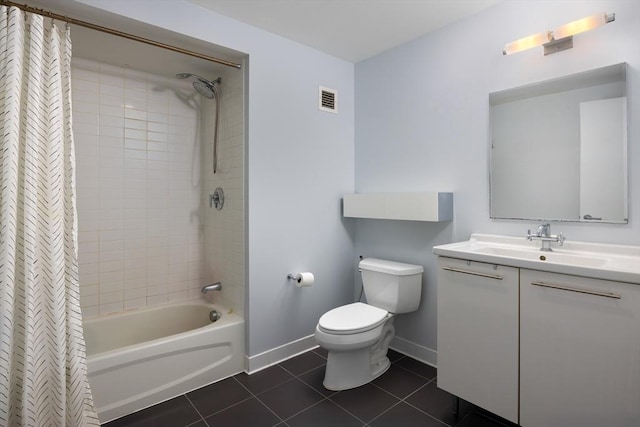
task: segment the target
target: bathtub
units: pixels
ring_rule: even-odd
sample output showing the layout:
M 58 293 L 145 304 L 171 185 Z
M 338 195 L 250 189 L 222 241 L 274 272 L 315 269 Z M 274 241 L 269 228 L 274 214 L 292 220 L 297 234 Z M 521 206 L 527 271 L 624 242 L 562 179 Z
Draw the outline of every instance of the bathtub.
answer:
M 88 376 L 100 422 L 104 423 L 177 396 L 241 372 L 244 368 L 244 319 L 220 306 L 198 301 L 188 302 L 123 313 L 84 321 L 84 330 L 87 352 Z M 209 314 L 214 308 L 222 317 L 213 324 L 209 319 Z

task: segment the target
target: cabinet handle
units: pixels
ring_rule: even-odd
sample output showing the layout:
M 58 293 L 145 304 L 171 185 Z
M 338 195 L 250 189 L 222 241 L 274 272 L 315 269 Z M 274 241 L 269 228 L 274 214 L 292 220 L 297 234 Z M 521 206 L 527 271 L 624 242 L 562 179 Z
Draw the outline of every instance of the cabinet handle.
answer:
M 494 279 L 498 280 L 502 280 L 503 278 L 502 276 L 498 275 L 484 273 L 472 271 L 465 270 L 452 267 L 443 267 L 442 266 L 443 270 L 466 274 L 477 276 Z
M 573 292 L 581 293 L 615 299 L 621 299 L 621 296 L 617 294 L 586 289 L 576 288 L 563 285 L 541 282 L 531 282 L 531 285 L 562 290 Z

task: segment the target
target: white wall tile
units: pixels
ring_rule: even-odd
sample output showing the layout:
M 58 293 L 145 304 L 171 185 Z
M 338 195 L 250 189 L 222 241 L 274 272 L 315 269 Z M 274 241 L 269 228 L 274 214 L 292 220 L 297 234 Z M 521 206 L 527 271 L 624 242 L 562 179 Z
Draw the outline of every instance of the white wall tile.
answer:
M 83 92 L 92 94 L 97 95 L 99 91 L 99 85 L 97 81 L 91 81 L 85 80 L 77 79 L 73 81 L 73 91 Z
M 124 88 L 124 72 L 118 72 L 118 75 L 110 74 L 106 72 L 101 72 L 99 81 L 101 85 L 107 85 L 114 86 L 118 88 Z
M 142 298 L 125 298 L 124 305 L 124 310 L 128 310 L 139 309 L 145 308 L 147 305 L 147 301 L 146 296 Z
M 163 113 L 149 112 L 148 113 L 148 117 L 147 119 L 149 123 L 161 123 L 169 125 L 168 124 L 168 115 Z
M 82 299 L 81 302 L 81 306 L 83 318 L 88 319 L 94 318 L 99 316 L 99 309 L 98 305 L 86 306 L 84 305 Z
M 87 306 L 85 307 L 97 306 L 99 303 L 99 298 L 98 294 L 94 294 L 92 295 L 81 295 L 81 306 L 83 307 Z
M 109 86 L 100 85 L 99 90 L 100 88 L 100 105 L 123 108 L 124 106 L 124 93 L 122 89 L 114 89 L 113 87 Z
M 109 106 L 111 105 L 100 104 L 99 107 L 99 114 L 102 116 L 106 116 L 125 117 L 125 113 L 124 109 L 120 106 Z
M 193 94 L 189 83 L 105 64 L 74 58 L 72 76 L 74 108 L 74 132 L 76 140 L 79 229 L 79 260 L 81 291 L 81 304 L 85 316 L 90 317 L 161 304 L 200 296 L 200 288 L 208 281 L 207 272 L 214 269 L 205 266 L 205 241 L 201 221 L 209 219 L 200 213 L 204 203 L 202 185 L 214 185 L 199 178 L 201 166 L 196 156 L 211 155 L 211 147 L 201 151 L 196 137 L 199 111 L 176 98 L 173 88 L 187 94 Z M 224 164 L 228 165 L 227 177 L 242 176 L 243 161 L 242 136 L 233 136 L 221 126 L 220 147 Z M 244 239 L 241 228 L 228 235 L 226 239 L 240 239 L 237 244 L 229 245 L 233 252 L 242 252 Z M 242 103 L 242 95 L 236 101 L 226 100 L 231 111 L 241 111 L 235 104 Z M 244 280 L 241 272 L 225 274 L 239 281 Z M 233 210 L 242 210 L 243 203 L 233 202 Z M 200 99 L 201 104 L 211 108 L 212 102 Z M 242 192 L 242 181 L 233 184 Z M 217 226 L 228 227 L 229 222 L 220 222 Z M 227 261 L 221 260 L 218 265 L 228 265 Z M 202 113 L 211 118 L 211 110 Z
M 87 92 L 80 92 L 73 97 L 73 111 L 88 113 L 95 114 L 97 115 L 99 112 L 99 106 L 97 102 L 95 102 L 95 95 L 91 93 Z
M 97 135 L 99 134 L 98 129 L 99 131 L 99 127 L 98 123 L 86 123 L 80 122 L 78 123 L 74 123 L 74 131 L 76 134 Z
M 139 120 L 135 119 L 127 118 L 124 124 L 125 128 L 142 130 L 146 130 L 147 126 L 147 122 L 143 120 Z
M 124 139 L 124 144 L 125 148 L 135 150 L 146 150 L 146 141 L 144 140 Z
M 167 304 L 168 300 L 167 294 L 165 293 L 166 294 L 161 294 L 153 296 L 148 296 L 147 299 L 147 305 L 148 307 L 152 307 Z
M 124 114 L 124 118 L 125 117 L 129 119 L 143 120 L 147 120 L 147 112 L 143 110 L 138 110 L 132 109 L 126 108 L 128 109 L 123 109 Z
M 95 72 L 76 67 L 72 68 L 72 78 L 74 82 L 78 80 L 83 80 L 97 82 L 99 81 L 99 74 Z
M 117 313 L 122 312 L 124 307 L 123 302 L 116 302 L 114 303 L 100 304 L 99 307 L 99 314 L 100 316 Z
M 168 124 L 165 122 L 152 122 L 150 120 L 147 126 L 148 131 L 153 132 L 167 133 L 168 131 Z
M 126 159 L 130 159 L 147 160 L 147 151 L 142 148 L 131 149 L 126 145 L 136 146 L 140 147 L 146 145 L 146 141 L 126 140 L 125 143 L 126 151 L 125 149 L 124 155 Z M 130 141 L 131 143 L 127 142 Z
M 99 300 L 101 304 L 105 304 L 117 302 L 120 302 L 124 300 L 124 293 L 122 289 L 118 289 L 118 286 L 107 286 L 105 290 L 114 289 L 113 291 L 108 291 L 102 292 L 103 285 L 101 285 L 101 291 L 99 295 Z
M 118 132 L 117 136 L 122 136 L 122 128 L 124 124 L 125 120 L 123 117 L 109 116 L 100 116 L 100 125 L 103 126 L 113 127 L 118 128 L 119 132 Z M 104 131 L 102 131 L 100 135 L 104 135 Z
M 125 128 L 124 135 L 125 139 L 132 139 L 145 140 L 147 139 L 147 135 L 146 130 L 133 129 L 129 128 Z M 132 119 L 127 119 L 130 120 Z

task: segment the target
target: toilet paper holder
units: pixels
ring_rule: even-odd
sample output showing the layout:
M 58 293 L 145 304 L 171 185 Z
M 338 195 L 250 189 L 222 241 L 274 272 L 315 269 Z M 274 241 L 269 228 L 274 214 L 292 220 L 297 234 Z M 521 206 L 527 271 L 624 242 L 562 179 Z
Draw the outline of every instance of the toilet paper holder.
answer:
M 293 280 L 299 283 L 302 281 L 302 276 L 299 274 L 295 275 L 291 273 L 290 272 L 287 276 L 287 277 L 289 280 Z
M 294 281 L 297 287 L 305 287 L 312 286 L 314 282 L 314 275 L 310 272 L 301 272 L 296 274 L 290 273 L 287 276 L 288 279 Z

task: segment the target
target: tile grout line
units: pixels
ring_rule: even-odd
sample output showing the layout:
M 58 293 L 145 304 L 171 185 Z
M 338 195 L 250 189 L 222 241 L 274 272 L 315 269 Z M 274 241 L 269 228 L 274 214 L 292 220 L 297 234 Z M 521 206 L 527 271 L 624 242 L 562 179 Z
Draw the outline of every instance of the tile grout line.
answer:
M 379 414 L 368 422 L 366 422 L 335 401 L 332 397 L 339 395 L 339 391 L 336 391 L 329 396 L 325 396 L 325 400 L 328 400 L 363 424 L 363 426 L 369 426 L 371 422 L 372 422 L 391 409 L 399 404 L 403 400 L 396 396 L 390 392 L 375 384 L 371 380 L 370 384 L 383 392 L 399 400 L 391 406 L 391 407 Z M 400 360 L 406 356 L 403 356 L 395 360 Z M 319 368 L 320 366 L 307 371 L 310 372 L 311 370 Z M 308 385 L 304 380 L 300 379 L 303 382 Z M 430 382 L 428 380 L 427 384 Z M 390 363 L 393 364 L 393 362 Z
M 258 393 L 259 394 L 261 394 L 265 392 L 273 389 L 289 381 L 294 378 L 296 377 L 288 371 L 283 368 L 282 369 L 286 372 L 293 376 L 292 377 L 285 380 L 274 385 L 268 387 Z M 255 395 L 255 393 L 254 393 L 240 381 L 237 379 L 235 375 L 233 377 L 243 388 L 247 390 L 250 394 Z M 272 366 L 276 366 L 278 365 L 274 365 Z
M 201 421 L 205 422 L 205 425 L 208 427 L 209 425 L 208 423 L 200 412 L 188 396 L 187 393 L 183 394 L 183 395 L 199 416 Z M 199 421 L 197 421 L 195 422 L 188 425 L 190 425 L 194 424 Z
M 328 400 L 328 398 L 323 396 L 323 399 L 322 399 L 315 403 L 307 407 L 306 407 L 295 413 L 283 420 L 285 423 L 298 415 L 318 405 L 326 400 Z
M 437 377 L 430 380 L 422 386 L 417 389 L 413 392 L 406 396 L 402 401 L 409 406 L 418 411 L 426 415 L 435 420 L 441 424 L 445 426 L 450 426 L 450 425 L 432 415 L 425 411 L 415 406 L 406 400 L 407 399 L 415 394 L 420 390 L 425 388 L 436 380 Z M 465 415 L 460 421 L 466 417 Z
M 367 425 L 369 423 L 362 420 L 362 419 L 351 412 L 346 408 L 341 405 L 337 402 L 330 398 L 333 396 L 337 395 L 337 393 L 335 393 L 330 396 L 328 396 L 325 398 L 334 404 L 359 421 L 363 423 L 363 425 Z
M 336 402 L 331 398 L 337 394 L 337 392 L 327 396 L 316 390 L 312 385 L 305 381 L 300 377 L 314 370 L 321 368 L 322 364 L 313 367 L 297 374 L 280 364 L 276 365 L 292 377 L 280 383 L 267 388 L 261 391 L 260 394 L 264 393 L 290 381 L 296 379 L 322 397 L 319 401 L 306 407 L 286 418 L 282 418 L 276 413 L 252 391 L 234 376 L 233 377 L 238 384 L 249 393 L 249 397 L 221 409 L 209 415 L 214 415 L 254 398 L 277 418 L 279 424 L 283 423 L 288 426 L 287 421 L 304 412 L 328 400 L 342 410 L 351 416 L 363 425 L 367 426 L 384 414 L 402 402 L 446 426 L 446 424 L 429 414 L 410 404 L 405 400 L 434 381 L 435 377 L 430 379 L 411 370 L 401 366 L 396 365 L 395 363 L 407 357 L 403 355 L 392 362 L 393 364 L 401 369 L 426 381 L 427 382 L 403 398 L 399 397 L 379 386 L 375 384 L 371 383 L 375 387 L 398 400 L 389 408 L 372 419 L 367 423 Z M 207 426 L 209 425 L 205 418 L 186 395 L 185 396 L 189 402 Z M 313 352 L 318 356 L 326 361 L 326 358 L 320 354 Z
M 448 424 L 432 415 L 419 408 L 418 408 L 410 403 L 405 401 L 402 401 L 406 404 L 412 408 L 426 415 L 444 426 L 452 427 Z
M 439 419 L 415 406 L 406 400 L 430 384 L 437 378 L 435 377 L 429 380 L 421 375 L 415 374 L 426 380 L 426 383 L 419 387 L 415 390 L 407 395 L 403 398 L 401 398 L 379 386 L 375 384 L 371 383 L 373 385 L 383 391 L 400 400 L 399 401 L 383 412 L 370 421 L 370 423 L 386 413 L 401 403 L 404 403 L 414 409 L 428 416 L 444 426 L 450 426 Z M 407 370 L 408 372 L 415 373 Z M 466 418 L 467 415 L 462 419 Z
M 202 419 L 207 425 L 208 427 L 208 421 L 207 423 L 206 418 L 207 418 L 220 413 L 238 405 L 245 402 L 249 400 L 253 397 L 256 397 L 249 391 L 251 395 L 245 398 L 227 406 L 212 413 L 207 416 L 207 417 L 202 416 L 196 407 L 196 409 L 197 413 L 201 415 Z M 189 400 L 192 405 L 193 406 L 194 406 L 192 402 Z
M 297 378 L 302 375 L 304 375 L 310 372 L 323 366 L 323 365 L 326 366 L 326 360 L 325 358 L 325 363 L 323 364 L 318 365 L 298 374 L 296 374 L 290 370 L 280 364 L 276 366 L 278 366 L 282 369 L 284 370 L 288 373 Z
M 389 364 L 398 367 L 405 371 L 414 375 L 426 381 L 424 384 L 408 395 L 404 398 L 399 397 L 372 382 L 368 383 L 372 385 L 387 394 L 399 400 L 391 406 L 391 407 L 379 414 L 368 422 L 366 422 L 342 406 L 331 397 L 338 395 L 340 392 L 335 392 L 328 396 L 323 395 L 324 399 L 302 410 L 288 418 L 285 419 L 285 423 L 292 418 L 305 411 L 321 403 L 325 400 L 328 400 L 363 424 L 364 426 L 368 426 L 372 422 L 402 402 L 406 403 L 413 408 L 425 414 L 439 422 L 440 424 L 447 425 L 429 414 L 426 414 L 404 400 L 429 384 L 434 381 L 436 377 L 430 379 L 413 371 L 398 365 L 395 363 L 407 357 L 406 355 L 402 355 Z M 297 375 L 288 369 L 281 365 L 279 365 L 280 367 L 306 385 L 315 390 L 315 388 L 299 377 L 321 367 L 323 365 L 319 365 Z M 326 360 L 324 356 L 314 352 L 317 355 Z
M 234 380 L 239 383 L 242 387 L 250 393 L 250 397 L 242 401 L 244 402 L 252 397 L 254 398 L 278 419 L 280 423 L 284 422 L 286 423 L 284 419 L 277 414 L 267 405 L 254 393 L 250 390 L 235 377 L 237 376 L 233 376 Z M 291 381 L 287 380 L 279 384 L 264 390 L 260 393 L 264 393 L 276 387 L 289 381 Z
M 385 414 L 390 411 L 395 407 L 402 403 L 402 400 L 397 401 L 399 402 L 394 403 L 391 407 L 379 414 L 367 423 L 365 424 L 369 425 L 370 424 Z
M 430 382 L 437 378 L 437 376 L 432 377 L 434 378 L 429 378 L 412 370 L 402 366 L 398 365 L 393 365 L 396 366 L 398 368 L 403 369 L 403 370 L 411 373 Z
M 306 386 L 312 389 L 316 393 L 322 397 L 322 399 L 315 403 L 309 406 L 302 409 L 283 420 L 285 423 L 289 420 L 303 412 L 318 405 L 324 401 L 329 400 L 328 396 L 323 395 L 310 385 L 308 384 L 297 375 L 292 372 L 281 365 L 279 365 L 281 368 L 290 374 L 294 377 L 291 379 L 296 379 Z M 322 366 L 323 365 L 319 365 L 302 373 L 299 375 L 303 375 L 309 372 Z
M 300 376 L 304 375 L 312 371 L 322 367 L 323 365 L 321 364 L 298 374 L 298 375 L 294 373 L 280 364 L 278 365 L 287 372 L 294 376 L 294 378 L 310 388 L 315 392 L 322 396 L 322 399 L 315 403 L 301 410 L 287 418 L 283 420 L 285 423 L 289 420 L 298 415 L 326 401 L 331 402 L 364 425 L 368 424 L 362 420 L 340 405 L 331 399 L 329 398 L 334 395 L 338 392 L 335 392 L 328 396 L 325 395 L 316 390 L 312 385 L 303 380 Z M 325 360 L 324 366 L 326 366 L 326 358 L 320 354 L 313 352 L 318 356 Z
M 270 412 L 279 420 L 279 423 L 277 424 L 280 424 L 284 422 L 286 425 L 286 419 L 284 419 L 281 417 L 270 408 L 266 403 L 261 400 L 258 396 L 254 395 L 253 397 Z

